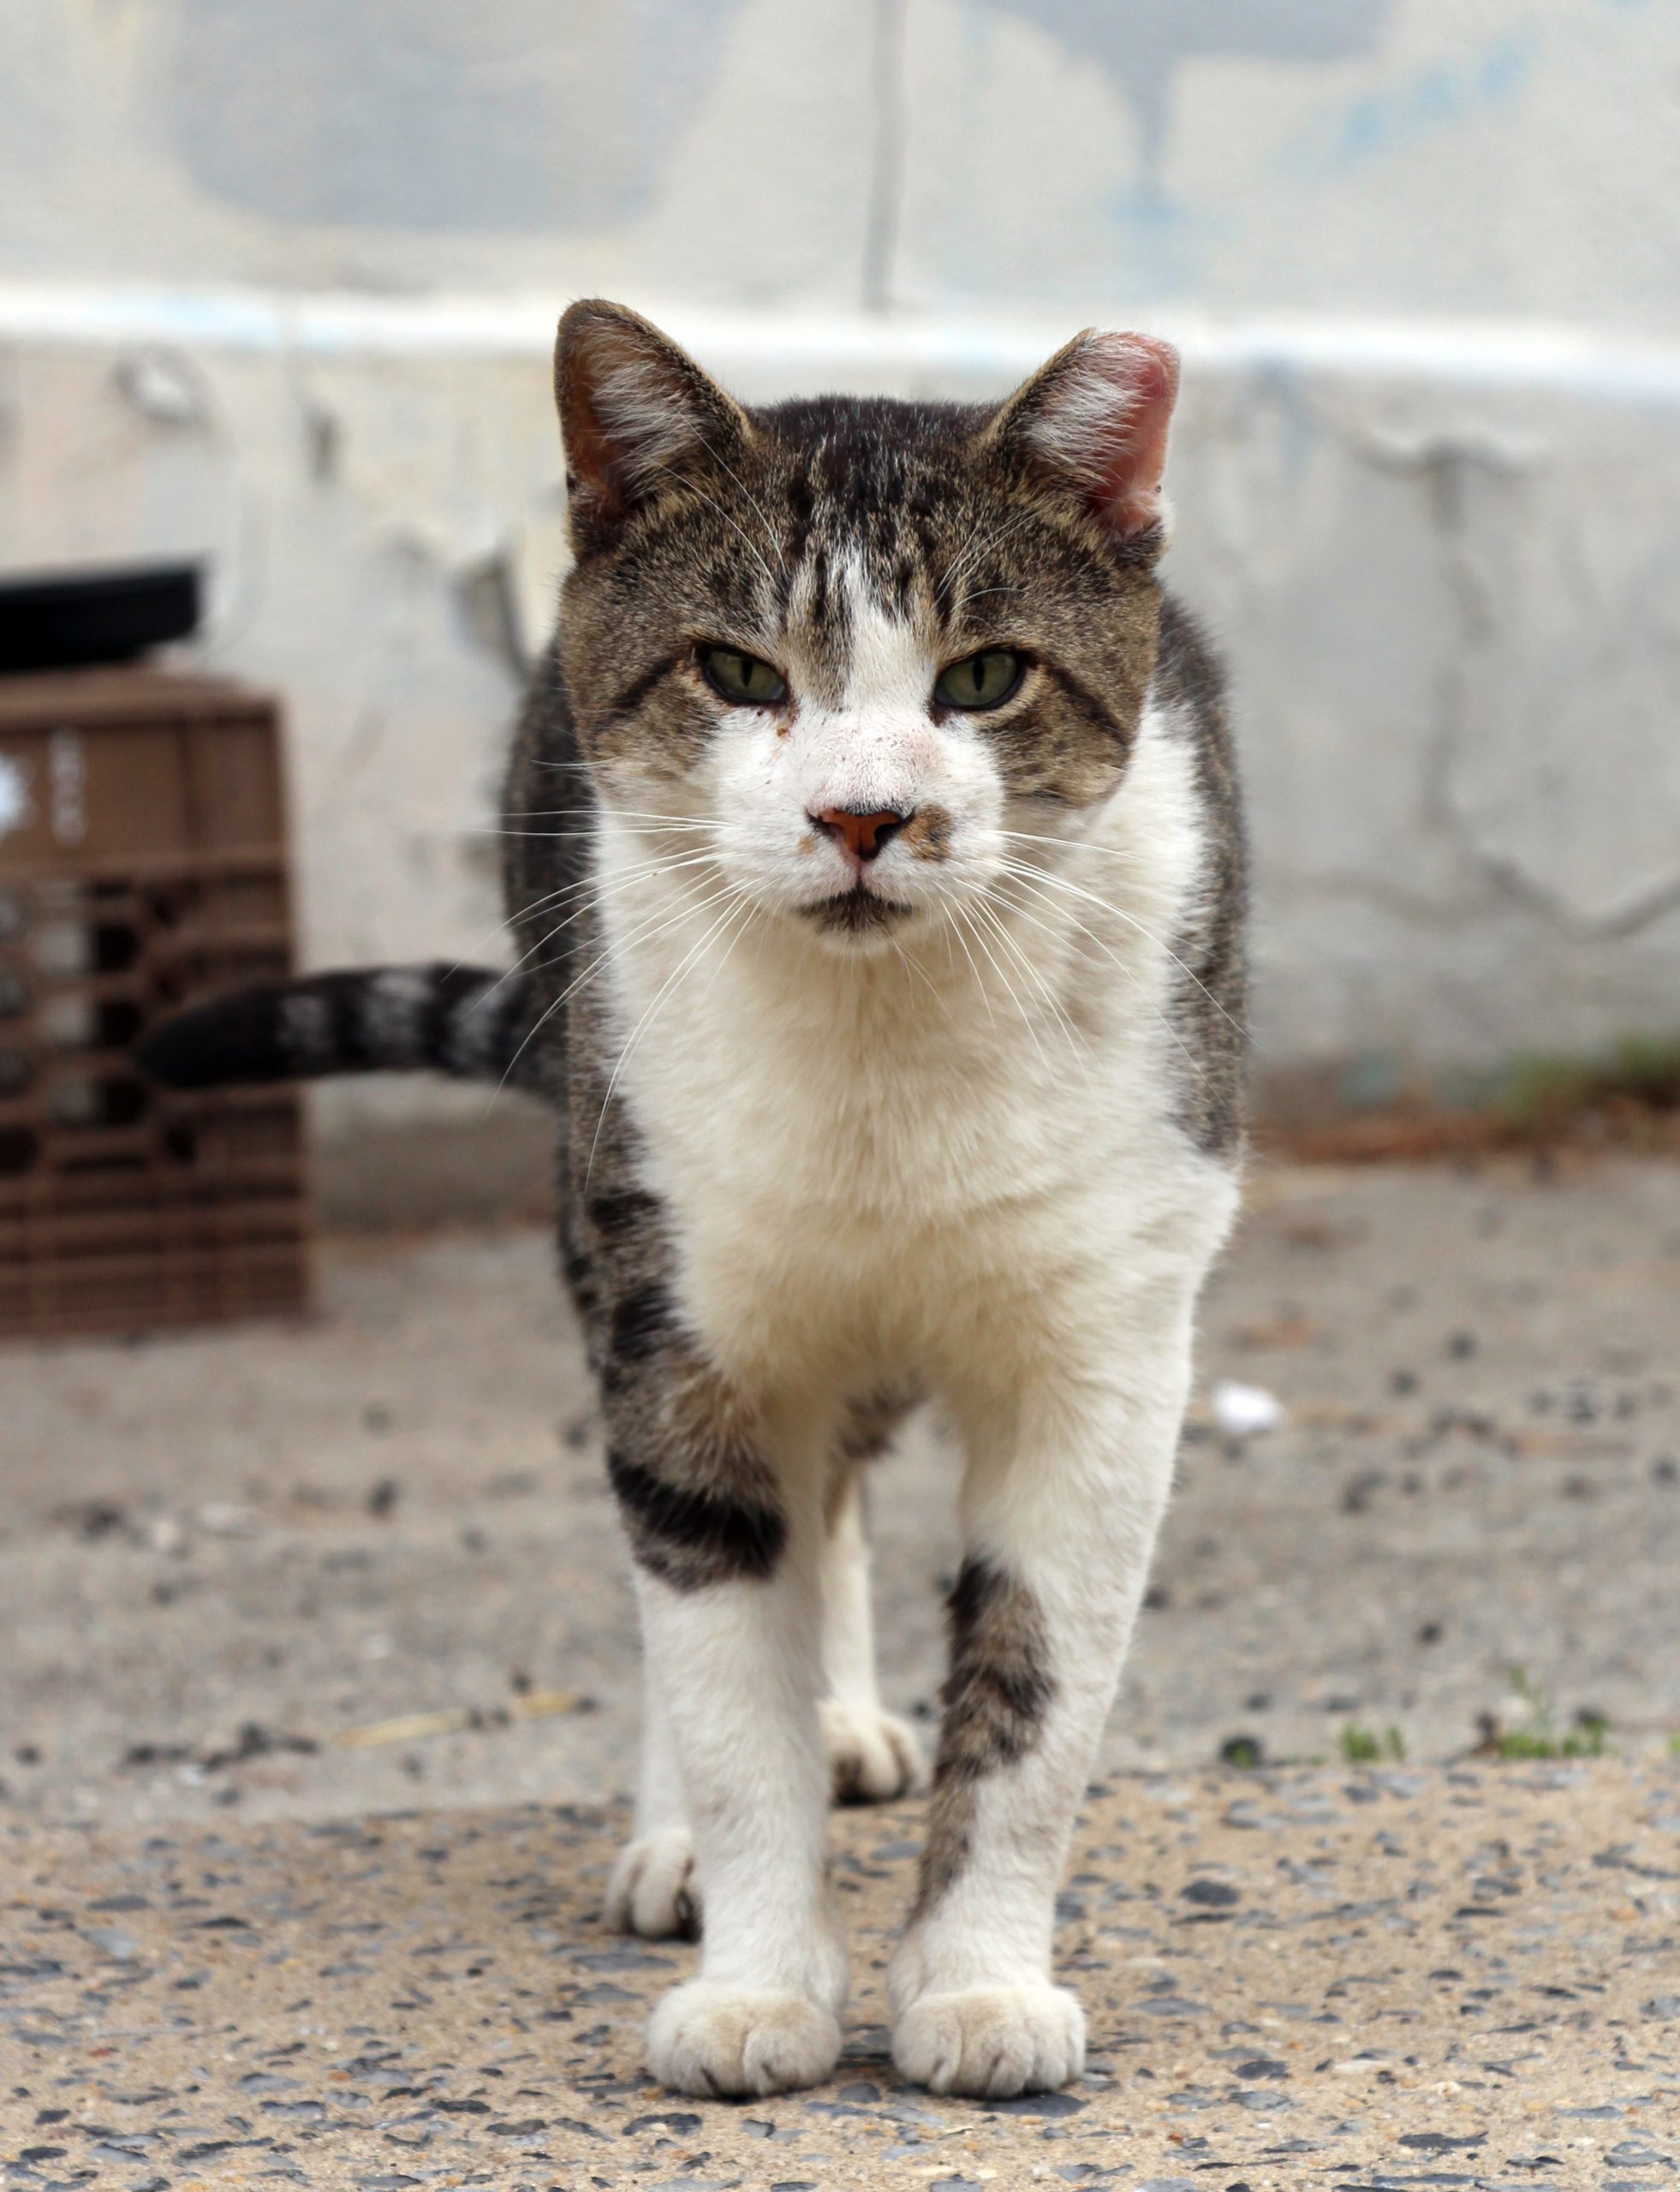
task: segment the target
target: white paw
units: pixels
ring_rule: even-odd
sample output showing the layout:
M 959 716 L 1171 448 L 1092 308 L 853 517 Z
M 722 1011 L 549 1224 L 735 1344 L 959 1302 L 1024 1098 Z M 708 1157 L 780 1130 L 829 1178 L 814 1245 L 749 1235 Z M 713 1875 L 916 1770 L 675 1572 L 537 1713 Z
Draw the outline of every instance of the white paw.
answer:
M 916 1737 L 906 1722 L 876 1707 L 859 1707 L 825 1698 L 819 1709 L 833 1800 L 839 1803 L 891 1801 L 922 1787 L 926 1776 L 925 1763 Z
M 668 1992 L 655 2009 L 648 2031 L 648 2067 L 656 2079 L 673 2091 L 706 2097 L 761 2095 L 819 2084 L 829 2076 L 839 2057 L 840 2036 L 837 2017 L 818 2004 L 791 1990 L 748 1989 L 696 1979 Z
M 892 2054 L 901 2075 L 935 2093 L 1004 2098 L 1026 2092 L 1058 2089 L 1080 2076 L 1084 2062 L 1084 2018 L 1076 1998 L 1065 1989 L 1041 1985 L 974 1988 L 926 1994 L 904 2010 L 893 2031 Z
M 608 1891 L 606 1916 L 612 1926 L 646 1939 L 694 1938 L 700 1927 L 700 1900 L 694 1877 L 693 1842 L 687 1826 L 671 1826 L 632 1841 L 620 1853 Z

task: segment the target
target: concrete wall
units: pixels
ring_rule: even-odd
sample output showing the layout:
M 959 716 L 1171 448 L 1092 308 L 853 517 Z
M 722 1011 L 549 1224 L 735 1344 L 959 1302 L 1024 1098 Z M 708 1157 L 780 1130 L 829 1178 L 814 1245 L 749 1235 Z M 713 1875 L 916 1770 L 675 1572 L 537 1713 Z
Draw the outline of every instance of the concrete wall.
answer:
M 593 287 L 744 309 L 872 305 L 1072 314 L 1178 301 L 1224 314 L 1540 315 L 1671 336 L 1680 325 L 1680 9 L 1672 0 L 9 0 L 0 14 L 0 269 L 12 278 L 397 291 L 525 289 L 551 298 Z
M 1259 855 L 1261 1050 L 1270 1069 L 1370 1096 L 1527 1049 L 1579 1049 L 1680 1018 L 1680 0 L 11 0 L 0 15 L 0 567 L 183 551 L 210 557 L 216 581 L 201 658 L 284 688 L 290 701 L 307 944 L 312 961 L 493 948 L 490 801 L 521 649 L 539 633 L 559 564 L 559 475 L 545 356 L 557 303 L 601 289 L 652 311 L 749 397 L 821 384 L 956 394 L 1000 391 L 1078 324 L 1147 323 L 1182 340 L 1189 369 L 1173 476 L 1180 521 L 1171 575 L 1224 635 L 1238 680 Z M 337 1092 L 324 1124 L 343 1137 L 372 1104 L 431 1120 L 452 1116 L 444 1092 Z

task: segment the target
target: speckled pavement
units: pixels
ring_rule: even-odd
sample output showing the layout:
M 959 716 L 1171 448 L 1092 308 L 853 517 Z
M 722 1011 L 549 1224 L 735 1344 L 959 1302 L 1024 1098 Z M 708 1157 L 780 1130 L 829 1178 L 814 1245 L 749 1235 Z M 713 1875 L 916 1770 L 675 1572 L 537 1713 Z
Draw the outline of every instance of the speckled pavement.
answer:
M 327 1245 L 315 1320 L 0 1356 L 0 2183 L 190 2192 L 235 2184 L 828 2188 L 1093 2183 L 1160 2188 L 1549 2185 L 1570 2192 L 1680 2192 L 1680 1165 L 1616 1159 L 1361 1172 L 1265 1171 L 1210 1296 L 1181 1479 L 1065 1898 L 1059 1953 L 1091 2012 L 1091 2075 L 1066 2099 L 993 2108 L 905 2093 L 885 2059 L 879 1975 L 920 1832 L 917 1807 L 837 1815 L 834 1832 L 856 1952 L 848 2057 L 820 2094 L 736 2107 L 670 2102 L 641 2076 L 638 2039 L 646 2003 L 694 1954 L 608 1936 L 599 1907 L 630 1778 L 636 1713 L 633 1611 L 577 1347 L 541 1236 L 521 1231 Z M 939 1591 L 954 1567 L 952 1457 L 926 1425 L 876 1485 L 883 1670 L 889 1702 L 930 1724 L 941 1658 Z M 1592 1713 L 1611 1756 L 1525 1763 L 1471 1755 L 1488 1724 L 1556 1746 Z M 1211 1406 L 1220 1378 L 1269 1387 L 1288 1414 L 1269 1436 L 1231 1437 Z M 1216 1763 L 1239 1735 L 1284 1765 L 1248 1774 Z M 1373 1770 L 1336 1763 L 1355 1738 L 1408 1754 Z
M 0 1354 L 0 1816 L 147 1824 L 540 1801 L 608 1802 L 632 1785 L 637 1713 L 634 1611 L 579 1346 L 540 1232 L 325 1243 L 320 1313 L 313 1321 Z M 1591 1164 L 1257 1172 L 1248 1215 L 1206 1299 L 1194 1413 L 1147 1601 L 1101 1757 L 1105 1769 L 1194 1770 L 1246 1735 L 1272 1760 L 1335 1760 L 1351 1723 L 1438 1762 L 1473 1747 L 1484 1714 L 1521 1727 L 1543 1694 L 1560 1737 L 1584 1711 L 1603 1715 L 1618 1754 L 1660 1756 L 1680 1730 L 1680 1164 L 1616 1159 Z M 941 1597 L 956 1570 L 955 1461 L 924 1422 L 874 1479 L 879 1651 L 888 1702 L 931 1728 L 944 1654 Z M 1289 1413 L 1270 1436 L 1228 1438 L 1212 1420 L 1211 1391 L 1224 1378 L 1270 1388 Z
M 887 2060 L 880 1974 L 910 1878 L 920 1818 L 913 1804 L 836 1815 L 837 1876 L 854 1946 L 855 1993 L 839 2072 L 819 2091 L 739 2105 L 672 2100 L 640 2069 L 640 2027 L 654 1993 L 692 1967 L 694 1950 L 613 1937 L 599 1914 L 619 1815 L 540 1807 L 124 1833 L 13 1826 L 0 1844 L 6 1895 L 0 1973 L 0 2140 L 8 2185 L 161 2191 L 289 2183 L 379 2191 L 415 2186 L 780 2189 L 1117 2184 L 1135 2192 L 1314 2186 L 1554 2187 L 1581 2192 L 1653 2192 L 1680 2182 L 1680 1765 L 1570 1764 L 1119 1778 L 1093 1787 L 1080 1826 L 1057 1945 L 1061 1970 L 1083 1990 L 1092 2027 L 1089 2071 L 1077 2091 L 999 2104 L 936 2100 L 900 2084 Z

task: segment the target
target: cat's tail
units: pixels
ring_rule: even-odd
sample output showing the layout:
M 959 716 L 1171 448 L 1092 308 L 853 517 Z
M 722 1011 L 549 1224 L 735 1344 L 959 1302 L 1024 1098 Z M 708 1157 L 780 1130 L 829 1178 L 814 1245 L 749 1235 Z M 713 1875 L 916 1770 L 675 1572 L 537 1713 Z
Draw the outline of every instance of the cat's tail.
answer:
M 139 1045 L 138 1063 L 158 1083 L 180 1089 L 295 1081 L 354 1072 L 432 1069 L 464 1080 L 520 1082 L 530 998 L 523 978 L 440 962 L 425 966 L 349 969 L 247 988 L 182 1012 L 153 1029 Z

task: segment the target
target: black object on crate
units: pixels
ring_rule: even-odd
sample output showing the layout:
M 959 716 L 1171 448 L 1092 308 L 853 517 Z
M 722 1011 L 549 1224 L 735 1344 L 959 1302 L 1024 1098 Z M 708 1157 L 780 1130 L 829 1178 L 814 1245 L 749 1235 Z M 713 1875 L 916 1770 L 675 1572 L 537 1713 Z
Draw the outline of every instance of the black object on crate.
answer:
M 200 613 L 200 575 L 196 564 L 180 564 L 27 574 L 0 579 L 0 672 L 20 672 L 128 662 L 158 646 L 188 637 L 197 629 Z

